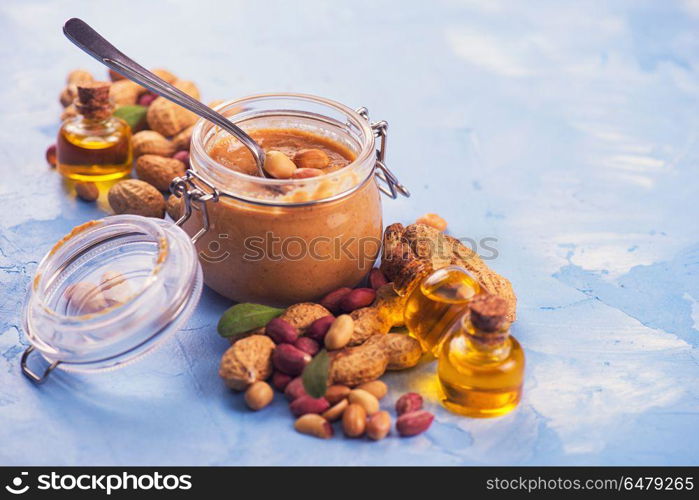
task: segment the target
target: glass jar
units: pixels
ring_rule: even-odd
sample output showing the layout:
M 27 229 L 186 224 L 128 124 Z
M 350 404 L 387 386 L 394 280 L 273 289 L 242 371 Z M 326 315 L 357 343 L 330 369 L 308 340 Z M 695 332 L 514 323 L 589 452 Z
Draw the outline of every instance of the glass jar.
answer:
M 114 368 L 136 359 L 158 346 L 184 324 L 198 302 L 202 288 L 202 273 L 193 244 L 182 229 L 167 221 L 131 215 L 119 215 L 89 222 L 77 227 L 55 245 L 40 262 L 24 305 L 24 330 L 31 345 L 25 352 L 21 361 L 23 372 L 36 382 L 40 382 L 57 366 L 70 371 L 96 371 Z M 49 364 L 43 374 L 38 374 L 28 366 L 28 357 L 36 349 Z
M 264 94 L 245 98 L 219 105 L 217 110 L 247 132 L 264 129 L 294 129 L 329 139 L 351 151 L 355 158 L 349 165 L 335 172 L 317 177 L 301 179 L 275 179 L 252 176 L 232 169 L 210 157 L 211 148 L 224 137 L 230 140 L 230 136 L 210 122 L 200 120 L 194 129 L 190 151 L 190 179 L 192 187 L 210 195 L 206 205 L 194 204 L 191 217 L 182 226 L 191 236 L 200 235 L 197 245 L 206 285 L 234 301 L 260 303 L 277 306 L 317 300 L 330 291 L 345 286 L 355 286 L 370 271 L 381 247 L 382 225 L 380 190 L 393 197 L 399 192 L 407 194 L 384 165 L 386 122 L 370 123 L 365 109 L 355 111 L 341 104 L 319 97 L 297 94 Z M 382 140 L 378 152 L 374 141 L 377 137 Z
M 462 316 L 460 320 L 454 323 L 443 342 L 438 358 L 438 377 L 443 397 L 442 403 L 453 412 L 472 417 L 481 418 L 494 417 L 506 414 L 516 408 L 521 399 L 525 370 L 525 354 L 519 342 L 510 333 L 510 324 L 506 319 L 507 306 L 504 300 L 494 296 L 482 295 L 471 302 L 469 314 Z M 489 309 L 484 308 L 484 304 L 488 304 Z

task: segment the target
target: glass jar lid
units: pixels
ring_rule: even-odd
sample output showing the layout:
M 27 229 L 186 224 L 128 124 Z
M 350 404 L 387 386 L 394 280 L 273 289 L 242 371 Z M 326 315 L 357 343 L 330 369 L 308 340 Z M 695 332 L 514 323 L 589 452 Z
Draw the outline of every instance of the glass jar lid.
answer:
M 172 222 L 132 215 L 116 215 L 84 224 L 75 228 L 52 248 L 40 263 L 25 301 L 24 315 L 24 330 L 31 344 L 22 357 L 22 372 L 36 382 L 41 382 L 56 366 L 66 370 L 87 372 L 114 368 L 134 360 L 157 347 L 181 327 L 190 316 L 199 299 L 202 288 L 202 273 L 194 246 L 185 232 Z M 38 375 L 27 365 L 29 354 L 36 349 L 49 364 L 43 375 Z

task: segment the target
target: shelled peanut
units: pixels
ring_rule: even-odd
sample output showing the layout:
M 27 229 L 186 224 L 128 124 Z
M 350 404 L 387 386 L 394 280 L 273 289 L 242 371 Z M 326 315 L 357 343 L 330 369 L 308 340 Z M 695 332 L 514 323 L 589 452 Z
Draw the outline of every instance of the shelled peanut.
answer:
M 79 182 L 75 184 L 76 195 L 81 199 L 88 202 L 92 202 L 97 200 L 99 196 L 99 190 L 96 184 L 91 182 Z
M 270 404 L 274 396 L 273 390 L 265 381 L 257 381 L 250 385 L 245 392 L 245 399 L 247 406 L 253 410 L 260 410 Z
M 274 150 L 270 150 L 266 152 L 265 157 L 264 170 L 271 176 L 278 179 L 301 179 L 315 177 L 324 174 L 323 169 L 327 167 L 330 161 L 327 155 L 324 151 L 317 149 L 305 149 L 296 153 L 292 159 L 283 152 Z

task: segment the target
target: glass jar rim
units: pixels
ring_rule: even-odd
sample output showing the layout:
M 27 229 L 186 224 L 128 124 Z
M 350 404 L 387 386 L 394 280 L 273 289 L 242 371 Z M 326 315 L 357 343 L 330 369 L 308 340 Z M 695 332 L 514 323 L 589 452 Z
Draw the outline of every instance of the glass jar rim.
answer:
M 33 298 L 46 314 L 48 314 L 58 321 L 73 322 L 83 322 L 87 320 L 101 318 L 117 309 L 124 309 L 133 303 L 133 297 L 127 302 L 115 307 L 111 307 L 92 313 L 75 316 L 60 313 L 47 304 L 41 286 L 45 286 L 46 272 L 63 250 L 72 258 L 72 254 L 84 249 L 70 247 L 80 241 L 83 237 L 97 238 L 102 231 L 121 225 L 121 229 L 117 228 L 114 234 L 119 235 L 123 233 L 125 228 L 129 228 L 151 237 L 158 246 L 156 261 L 143 287 L 140 288 L 135 296 L 145 293 L 157 279 L 159 273 L 169 256 L 167 238 L 164 231 L 155 221 L 148 218 L 134 215 L 119 215 L 90 221 L 75 227 L 55 244 L 38 265 L 31 288 Z M 90 242 L 93 247 L 101 244 L 103 241 Z
M 191 161 L 190 169 L 211 183 L 222 195 L 256 204 L 280 206 L 299 206 L 321 203 L 344 197 L 358 188 L 372 175 L 373 167 L 366 172 L 366 178 L 362 178 L 355 186 L 325 198 L 302 202 L 254 199 L 229 190 L 211 178 L 210 172 L 235 180 L 254 183 L 258 185 L 272 188 L 284 186 L 302 186 L 322 182 L 328 174 L 316 177 L 297 179 L 283 179 L 265 178 L 236 171 L 216 161 L 208 154 L 204 141 L 205 129 L 215 126 L 204 119 L 199 119 L 193 129 L 190 149 L 193 157 L 205 167 L 201 171 L 197 171 Z M 375 136 L 369 120 L 351 108 L 333 100 L 309 94 L 297 93 L 261 93 L 247 96 L 219 104 L 213 108 L 219 112 L 240 108 L 244 109 L 245 105 L 256 101 L 288 99 L 322 105 L 339 112 L 352 121 L 361 131 L 362 142 L 361 148 L 354 160 L 342 168 L 342 172 L 353 173 L 360 170 L 375 153 Z M 234 117 L 228 117 L 235 123 Z

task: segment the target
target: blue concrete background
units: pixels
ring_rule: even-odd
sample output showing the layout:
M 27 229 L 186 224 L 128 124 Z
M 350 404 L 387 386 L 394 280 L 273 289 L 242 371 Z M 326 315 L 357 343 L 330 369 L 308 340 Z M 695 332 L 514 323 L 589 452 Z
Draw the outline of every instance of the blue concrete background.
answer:
M 224 1 L 101 2 L 5 0 L 0 5 L 0 173 L 0 464 L 699 464 L 699 208 L 699 108 L 699 1 L 471 1 L 416 2 Z M 253 413 L 217 379 L 218 361 L 227 344 L 215 334 L 215 323 L 229 302 L 207 290 L 186 329 L 160 351 L 123 370 L 88 377 L 59 373 L 39 389 L 19 375 L 18 361 L 26 342 L 20 327 L 19 307 L 38 260 L 72 226 L 103 215 L 100 209 L 76 200 L 42 156 L 57 130 L 60 107 L 56 99 L 67 71 L 81 66 L 103 75 L 104 70 L 64 39 L 59 28 L 68 17 L 81 16 L 147 67 L 164 67 L 199 84 L 205 101 L 268 91 L 297 91 L 324 95 L 355 107 L 368 106 L 374 118 L 390 121 L 388 163 L 414 192 L 411 199 L 384 203 L 385 221 L 410 222 L 426 211 L 437 212 L 449 219 L 452 235 L 497 239 L 493 267 L 511 279 L 519 296 L 519 320 L 514 328 L 528 355 L 526 394 L 519 410 L 503 418 L 475 421 L 454 416 L 438 406 L 432 364 L 389 377 L 389 405 L 406 389 L 422 391 L 438 417 L 429 432 L 413 439 L 390 438 L 375 444 L 338 437 L 326 442 L 296 434 L 282 398 L 265 411 Z

